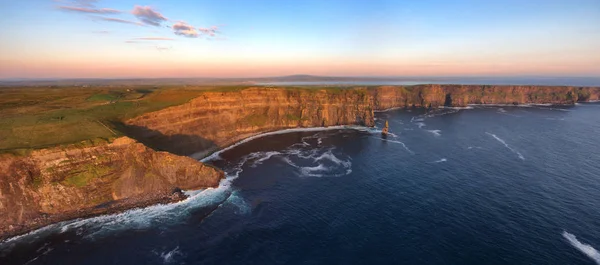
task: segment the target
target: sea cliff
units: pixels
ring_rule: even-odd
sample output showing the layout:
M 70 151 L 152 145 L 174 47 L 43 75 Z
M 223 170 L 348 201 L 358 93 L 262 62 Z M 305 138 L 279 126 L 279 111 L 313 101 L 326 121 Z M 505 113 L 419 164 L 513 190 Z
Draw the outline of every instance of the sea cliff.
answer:
M 600 87 L 588 87 L 420 85 L 407 87 L 397 86 L 343 88 L 278 88 L 258 87 L 227 91 L 206 91 L 187 103 L 144 114 L 117 124 L 117 128 L 132 138 L 122 137 L 111 142 L 80 144 L 36 150 L 26 155 L 0 154 L 0 239 L 45 225 L 63 220 L 115 212 L 156 203 L 178 201 L 182 196 L 177 189 L 197 189 L 216 186 L 224 176 L 223 172 L 183 155 L 200 158 L 243 139 L 265 132 L 298 127 L 323 127 L 339 125 L 374 126 L 374 112 L 395 108 L 414 108 L 462 107 L 472 104 L 544 104 L 571 105 L 575 103 L 600 99 Z
M 288 128 L 342 125 L 354 125 L 373 126 L 374 122 L 373 112 L 394 108 L 405 108 L 420 107 L 424 108 L 453 107 L 463 107 L 469 104 L 545 104 L 570 105 L 581 101 L 598 100 L 600 96 L 600 88 L 559 87 L 543 86 L 490 86 L 460 85 L 421 85 L 408 87 L 398 86 L 344 88 L 272 88 L 256 87 L 239 91 L 207 92 L 185 104 L 142 115 L 125 122 L 126 129 L 131 136 L 158 150 L 163 150 L 182 155 L 192 155 L 196 158 L 201 158 L 219 149 L 256 134 Z
M 163 150 L 182 155 L 193 155 L 198 159 L 210 153 L 243 139 L 260 133 L 288 128 L 329 126 L 354 124 L 368 126 L 374 126 L 372 99 L 367 89 L 296 89 L 274 88 L 250 88 L 239 91 L 225 92 L 207 92 L 188 103 L 158 111 L 145 114 L 125 122 L 129 134 L 155 149 Z
M 157 152 L 127 137 L 120 137 L 110 143 L 87 143 L 37 150 L 24 155 L 0 154 L 0 238 L 20 233 L 59 221 L 76 218 L 115 212 L 130 208 L 159 203 L 176 201 L 184 198 L 178 189 L 197 189 L 217 186 L 224 173 L 188 157 L 179 156 L 164 152 Z

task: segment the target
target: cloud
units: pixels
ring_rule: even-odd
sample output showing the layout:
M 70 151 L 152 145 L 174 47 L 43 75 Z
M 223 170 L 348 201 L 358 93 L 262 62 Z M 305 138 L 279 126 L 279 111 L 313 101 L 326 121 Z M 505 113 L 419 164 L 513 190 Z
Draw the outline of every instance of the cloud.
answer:
M 81 6 L 94 7 L 97 2 L 97 0 L 73 0 L 74 3 Z
M 209 28 L 199 28 L 197 29 L 205 35 L 207 35 L 211 37 L 215 37 L 217 35 L 218 31 L 218 27 L 217 26 L 213 26 Z
M 156 41 L 163 41 L 161 40 L 171 41 L 175 39 L 164 37 L 143 37 L 139 38 L 132 39 L 134 40 L 139 40 Z
M 95 19 L 97 19 L 105 21 L 121 23 L 126 24 L 131 24 L 141 26 L 144 24 L 140 24 L 142 23 L 127 20 L 115 18 L 110 17 L 94 16 Z
M 106 30 L 105 30 L 102 30 L 98 31 L 93 31 L 93 33 L 100 34 L 108 34 L 111 32 Z
M 178 35 L 187 37 L 194 38 L 198 37 L 198 33 L 194 27 L 182 21 L 178 22 L 172 26 L 173 29 L 175 34 Z
M 162 22 L 167 21 L 168 19 L 158 12 L 152 9 L 151 7 L 147 6 L 139 6 L 137 4 L 131 12 L 134 16 L 136 16 L 139 20 L 145 24 L 151 25 L 154 26 L 160 26 Z
M 65 6 L 58 6 L 57 8 L 62 10 L 69 11 L 84 13 L 103 14 L 117 14 L 122 12 L 120 11 L 115 9 L 107 8 L 101 8 L 99 9 L 91 7 L 85 7 Z

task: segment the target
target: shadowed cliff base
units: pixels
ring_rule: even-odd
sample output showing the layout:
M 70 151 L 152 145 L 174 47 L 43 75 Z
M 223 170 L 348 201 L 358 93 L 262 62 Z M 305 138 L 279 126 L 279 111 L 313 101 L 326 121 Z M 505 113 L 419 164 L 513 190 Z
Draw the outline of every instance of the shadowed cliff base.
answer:
M 199 152 L 199 150 L 205 150 L 208 152 L 215 152 L 219 147 L 214 142 L 198 135 L 188 134 L 183 134 L 167 135 L 157 130 L 153 130 L 143 126 L 129 125 L 119 122 L 113 122 L 113 125 L 121 131 L 130 137 L 136 139 L 145 145 L 157 151 L 166 151 L 178 155 L 187 156 Z

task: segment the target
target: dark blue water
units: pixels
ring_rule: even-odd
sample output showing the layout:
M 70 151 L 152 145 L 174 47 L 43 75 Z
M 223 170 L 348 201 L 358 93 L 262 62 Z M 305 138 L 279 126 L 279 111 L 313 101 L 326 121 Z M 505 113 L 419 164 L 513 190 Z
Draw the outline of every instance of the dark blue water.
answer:
M 229 177 L 219 188 L 196 192 L 189 200 L 173 205 L 157 206 L 116 215 L 59 224 L 0 245 L 0 264 L 147 264 L 558 264 L 600 264 L 600 191 L 600 104 L 586 104 L 568 108 L 532 107 L 492 107 L 463 110 L 442 110 L 431 113 L 399 110 L 376 114 L 379 128 L 388 119 L 392 134 L 384 138 L 374 129 L 298 132 L 267 136 L 240 145 L 223 153 L 212 163 L 227 170 Z

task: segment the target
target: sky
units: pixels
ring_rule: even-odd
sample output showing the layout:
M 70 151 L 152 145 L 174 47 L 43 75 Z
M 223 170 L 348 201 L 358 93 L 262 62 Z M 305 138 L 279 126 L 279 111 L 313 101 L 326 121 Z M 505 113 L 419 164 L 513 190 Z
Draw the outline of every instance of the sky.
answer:
M 335 76 L 577 76 L 600 77 L 600 0 L 286 0 L 7 0 L 0 0 L 0 78 L 152 78 L 175 77 L 252 77 L 303 74 Z

